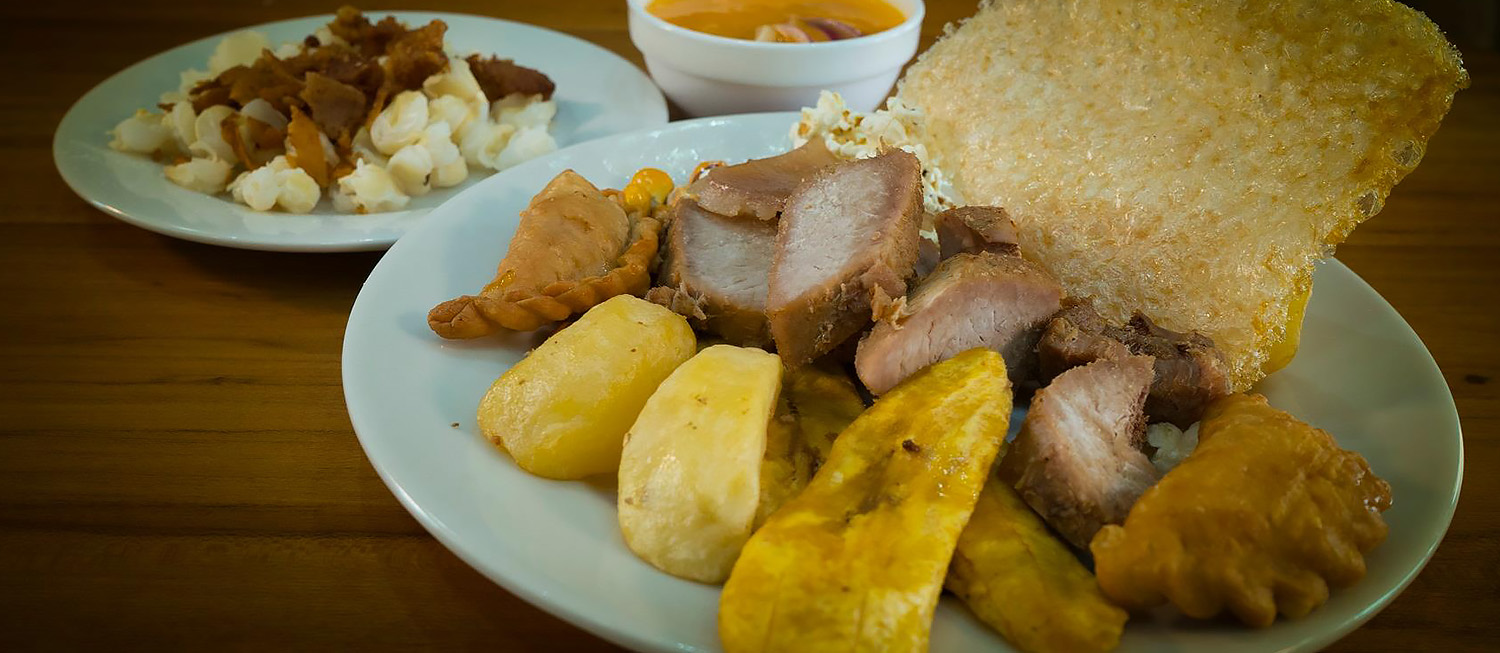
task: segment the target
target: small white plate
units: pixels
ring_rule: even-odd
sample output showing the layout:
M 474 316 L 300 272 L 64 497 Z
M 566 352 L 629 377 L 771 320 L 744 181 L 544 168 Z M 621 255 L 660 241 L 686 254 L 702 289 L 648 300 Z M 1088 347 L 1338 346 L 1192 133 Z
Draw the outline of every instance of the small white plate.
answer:
M 438 302 L 477 290 L 491 277 L 528 199 L 559 171 L 571 167 L 601 186 L 619 187 L 640 166 L 660 167 L 680 181 L 701 159 L 742 160 L 784 151 L 793 112 L 703 119 L 584 144 L 500 173 L 451 200 L 392 248 L 372 272 L 350 314 L 343 349 L 343 384 L 352 423 L 375 469 L 405 506 L 447 547 L 509 591 L 583 628 L 625 646 L 652 651 L 718 651 L 715 626 L 718 588 L 678 579 L 657 571 L 628 552 L 619 533 L 612 490 L 587 483 L 549 481 L 530 476 L 481 438 L 475 426 L 475 406 L 492 381 L 535 344 L 530 334 L 470 342 L 442 341 L 427 328 L 425 313 Z M 1462 443 L 1454 404 L 1441 374 L 1419 339 L 1391 307 L 1346 267 L 1332 260 L 1318 269 L 1299 354 L 1292 364 L 1260 385 L 1273 404 L 1331 432 L 1343 446 L 1360 452 L 1393 489 L 1394 505 L 1386 514 L 1391 536 L 1368 557 L 1368 576 L 1308 617 L 1262 630 L 1162 616 L 1130 623 L 1120 651 L 1311 651 L 1325 646 L 1373 616 L 1412 580 L 1440 542 L 1453 515 L 1462 476 Z M 1009 650 L 1003 640 L 976 621 L 960 603 L 948 597 L 938 612 L 932 635 L 933 651 Z
M 484 177 L 476 174 L 463 184 L 413 199 L 408 210 L 370 215 L 336 214 L 325 199 L 313 215 L 256 212 L 223 196 L 209 196 L 184 189 L 165 180 L 162 166 L 145 156 L 118 152 L 108 148 L 112 128 L 140 108 L 154 108 L 161 93 L 178 87 L 179 73 L 190 68 L 204 69 L 222 34 L 180 46 L 137 63 L 99 84 L 75 103 L 58 126 L 53 143 L 54 161 L 65 181 L 80 197 L 119 219 L 153 231 L 194 241 L 248 249 L 319 252 L 385 249 L 424 218 L 430 210 Z M 392 15 L 414 27 L 439 18 L 447 23 L 446 43 L 455 51 L 498 55 L 545 72 L 556 84 L 558 111 L 551 130 L 560 147 L 667 123 L 666 100 L 646 75 L 628 61 L 598 46 L 564 34 L 524 24 L 489 18 L 447 13 L 411 12 L 374 12 L 371 19 Z M 334 18 L 328 14 L 243 28 L 263 32 L 273 45 L 301 40 Z

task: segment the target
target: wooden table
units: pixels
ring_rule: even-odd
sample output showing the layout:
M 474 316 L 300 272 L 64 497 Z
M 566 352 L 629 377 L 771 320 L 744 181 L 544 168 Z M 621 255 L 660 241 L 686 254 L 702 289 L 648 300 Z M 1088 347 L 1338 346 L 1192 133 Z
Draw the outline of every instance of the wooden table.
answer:
M 270 648 L 498 648 L 512 650 L 604 649 L 608 645 L 512 596 L 470 569 L 430 537 L 397 503 L 368 465 L 347 420 L 340 385 L 339 352 L 347 311 L 378 254 L 291 255 L 223 249 L 158 236 L 111 219 L 74 196 L 53 170 L 51 133 L 73 100 L 117 69 L 184 41 L 265 21 L 333 11 L 336 2 L 176 2 L 10 3 L 0 65 L 13 76 L 0 99 L 0 362 L 0 650 L 75 647 Z M 1386 611 L 1334 648 L 1347 651 L 1482 650 L 1500 638 L 1500 345 L 1500 229 L 1500 58 L 1493 50 L 1468 53 L 1474 87 L 1462 93 L 1420 168 L 1398 188 L 1382 214 L 1360 229 L 1338 255 L 1389 300 L 1424 338 L 1446 375 L 1463 418 L 1469 471 L 1453 528 L 1425 572 Z M 624 2 L 618 0 L 495 2 L 404 2 L 529 22 L 584 37 L 640 62 L 625 32 Z M 950 20 L 973 12 L 973 0 L 929 1 L 928 41 Z

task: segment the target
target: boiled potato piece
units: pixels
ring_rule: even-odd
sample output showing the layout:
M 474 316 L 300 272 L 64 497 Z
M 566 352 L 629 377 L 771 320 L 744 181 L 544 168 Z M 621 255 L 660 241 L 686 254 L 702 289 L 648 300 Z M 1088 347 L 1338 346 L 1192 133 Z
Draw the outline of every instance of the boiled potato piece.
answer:
M 777 411 L 768 429 L 767 446 L 761 472 L 761 498 L 755 522 L 757 528 L 789 499 L 799 494 L 826 459 L 837 436 L 864 411 L 865 406 L 848 375 L 838 368 L 811 365 L 784 371 L 782 391 Z
M 626 544 L 639 557 L 669 574 L 715 584 L 724 581 L 751 532 L 760 499 L 760 475 L 767 444 L 767 430 L 778 400 L 782 370 L 779 357 L 757 349 L 718 344 L 702 351 L 675 370 L 649 399 L 627 435 L 619 467 L 618 516 Z
M 1024 502 L 1013 488 L 992 477 L 982 492 L 970 520 L 960 536 L 945 586 L 968 605 L 977 617 L 1001 633 L 1013 646 L 1026 653 L 1108 652 L 1117 646 L 1128 616 L 1125 611 L 1106 600 L 1094 577 Z
M 685 319 L 666 308 L 623 294 L 594 306 L 570 326 L 557 333 L 496 380 L 480 403 L 477 419 L 484 437 L 509 452 L 522 469 L 539 476 L 556 479 L 576 479 L 615 471 L 619 464 L 624 435 L 657 386 L 695 351 L 695 336 Z
M 933 614 L 953 550 L 1006 434 L 1011 408 L 1011 390 L 1001 355 L 978 348 L 923 370 L 881 398 L 836 438 L 829 458 L 806 489 L 770 517 L 746 544 L 720 597 L 719 636 L 726 651 L 926 651 Z

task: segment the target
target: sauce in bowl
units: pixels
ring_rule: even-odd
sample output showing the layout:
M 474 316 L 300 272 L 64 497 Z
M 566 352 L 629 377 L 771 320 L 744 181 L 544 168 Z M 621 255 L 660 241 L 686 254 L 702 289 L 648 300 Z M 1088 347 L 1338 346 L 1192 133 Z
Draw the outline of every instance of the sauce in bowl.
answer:
M 654 0 L 646 6 L 648 12 L 672 24 L 703 33 L 739 39 L 790 42 L 812 42 L 852 38 L 884 31 L 902 23 L 906 18 L 902 11 L 882 0 Z

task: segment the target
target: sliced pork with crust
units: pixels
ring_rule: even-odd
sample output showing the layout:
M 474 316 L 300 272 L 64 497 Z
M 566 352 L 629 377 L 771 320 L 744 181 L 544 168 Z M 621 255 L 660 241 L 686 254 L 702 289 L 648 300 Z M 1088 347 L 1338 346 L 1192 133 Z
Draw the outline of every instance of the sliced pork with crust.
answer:
M 772 343 L 765 311 L 769 270 L 774 251 L 777 227 L 775 223 L 725 217 L 705 210 L 690 198 L 683 197 L 674 206 L 659 287 L 653 289 L 646 297 L 690 318 L 703 330 L 720 336 L 733 345 L 766 348 Z
M 1145 426 L 1143 406 L 1152 377 L 1152 357 L 1131 355 L 1121 359 L 1102 360 L 1066 371 L 1035 394 L 1020 432 L 1000 463 L 1000 474 L 1048 524 L 1074 546 L 1086 550 L 1095 533 L 1106 524 L 1122 523 L 1137 498 L 1158 479 L 1158 471 L 1139 449 Z
M 1038 345 L 1038 357 L 1043 378 L 1051 378 L 1073 367 L 1102 359 L 1117 359 L 1132 353 L 1152 356 L 1155 360 L 1153 382 L 1144 408 L 1150 422 L 1169 422 L 1184 429 L 1200 419 L 1206 406 L 1213 401 L 1229 394 L 1230 381 L 1225 357 L 1209 338 L 1196 332 L 1182 333 L 1159 327 L 1139 312 L 1123 327 L 1109 324 L 1098 315 L 1088 302 L 1072 302 L 1049 323 Z
M 979 346 L 1001 352 L 1013 384 L 1036 378 L 1035 345 L 1043 327 L 1059 309 L 1063 292 L 1058 282 L 1034 264 L 1018 256 L 983 253 L 957 255 L 942 261 L 930 275 L 920 281 L 897 316 L 879 321 L 860 343 L 855 366 L 860 378 L 871 392 L 881 395 L 918 370 Z
M 1004 254 L 1019 254 L 1016 227 L 1004 208 L 985 206 L 965 206 L 946 210 L 936 216 L 933 221 L 940 245 L 942 258 L 948 258 L 962 252 L 975 253 L 985 251 Z
M 829 150 L 821 139 L 814 139 L 800 147 L 783 154 L 733 165 L 715 167 L 686 189 L 686 193 L 706 209 L 725 216 L 766 220 L 776 220 L 790 196 L 798 186 L 822 169 L 839 162 L 839 158 Z
M 833 349 L 868 325 L 873 313 L 887 310 L 894 299 L 904 296 L 918 258 L 919 221 L 922 208 L 921 167 L 917 157 L 898 149 L 871 158 L 845 162 L 825 169 L 798 188 L 788 200 L 779 224 L 769 281 L 767 312 L 778 351 L 787 364 L 796 368 Z

